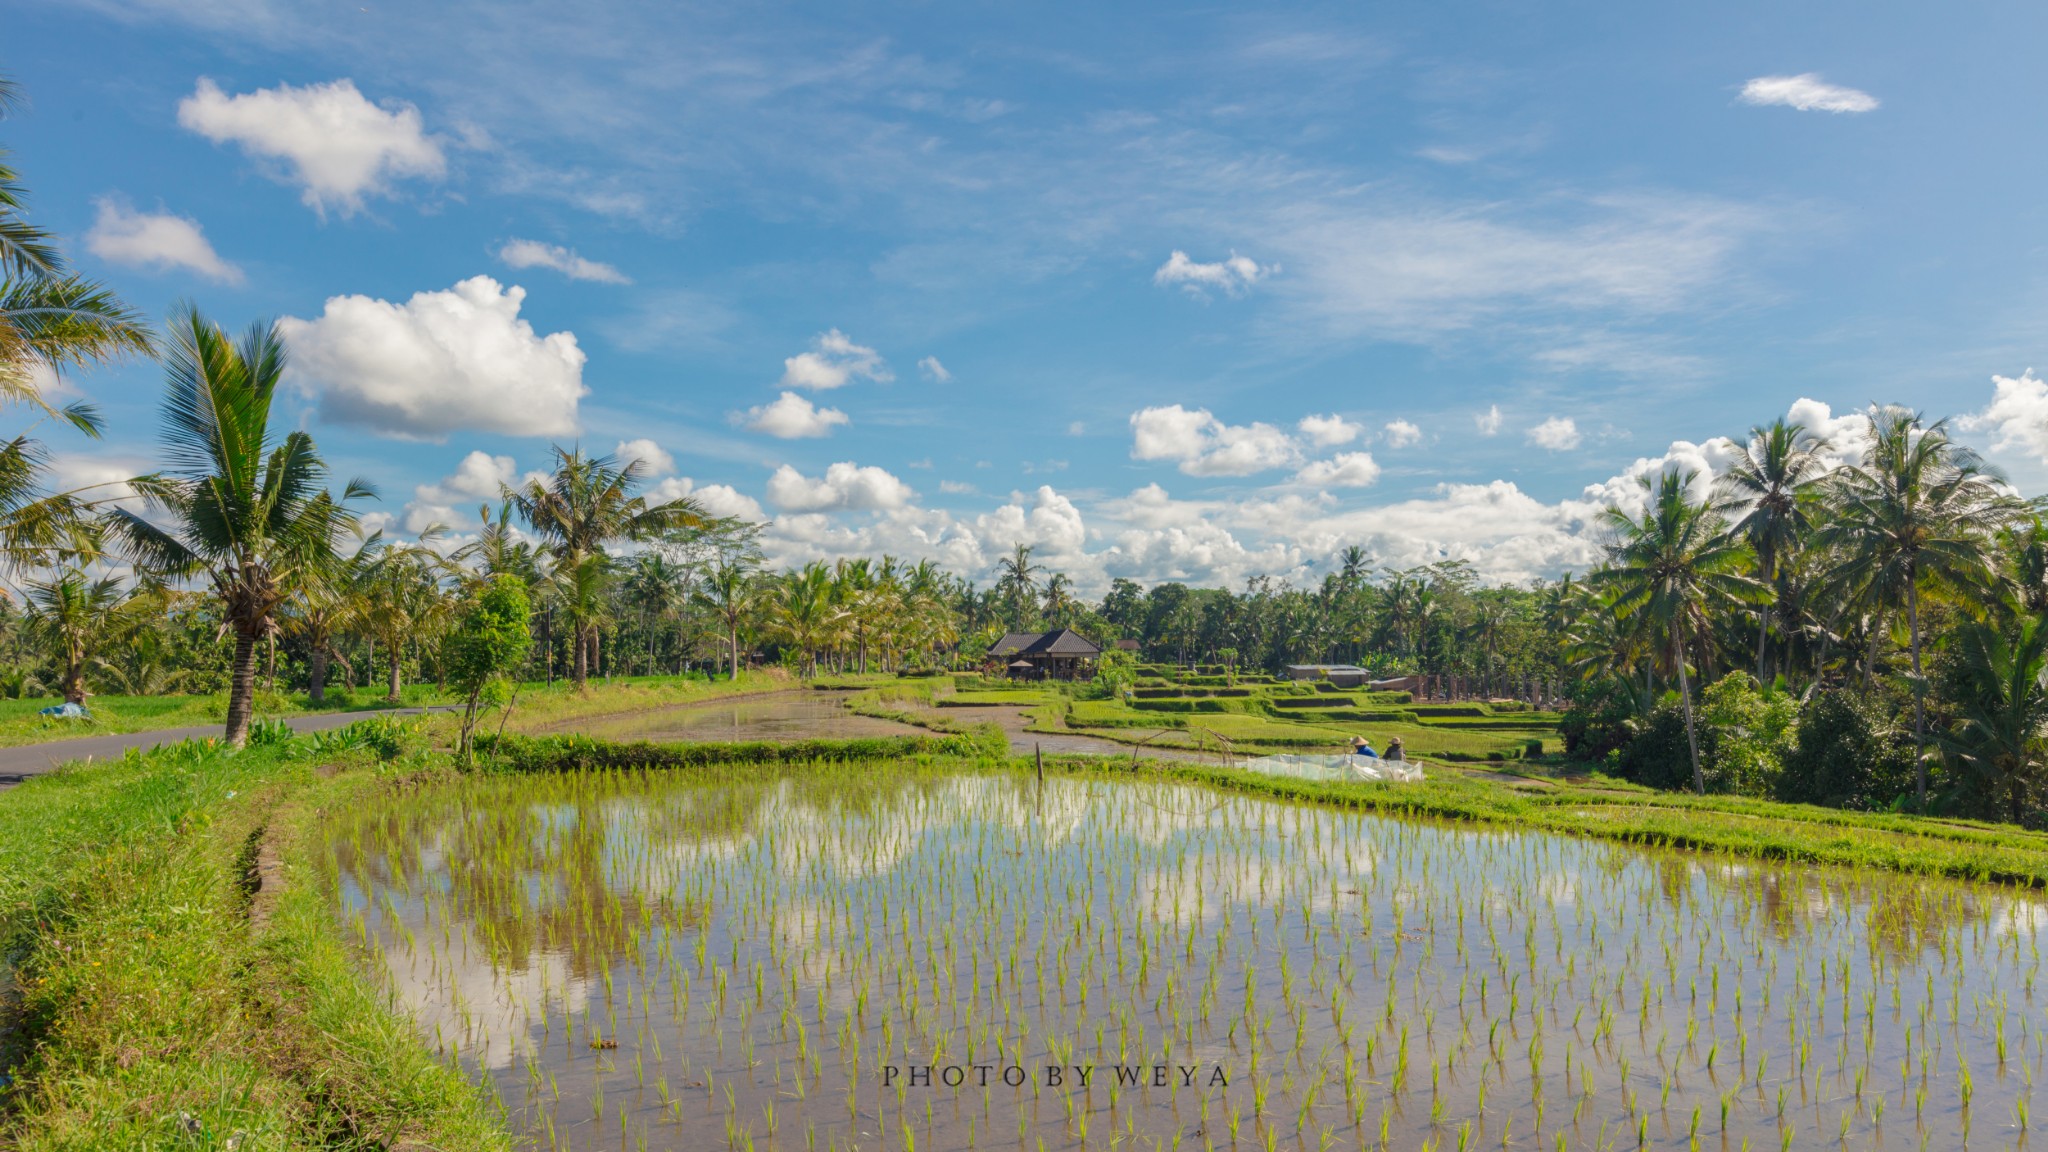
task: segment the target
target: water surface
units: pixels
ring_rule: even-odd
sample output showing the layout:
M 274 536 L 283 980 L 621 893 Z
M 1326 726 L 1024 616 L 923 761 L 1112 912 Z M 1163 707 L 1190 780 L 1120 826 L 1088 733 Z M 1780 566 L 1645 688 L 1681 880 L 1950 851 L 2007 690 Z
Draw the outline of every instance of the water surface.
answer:
M 586 774 L 469 784 L 349 817 L 333 840 L 344 915 L 433 1045 L 489 1080 L 539 1148 L 1418 1148 L 1936 1148 L 2024 1146 L 2044 1054 L 2037 994 L 2042 905 L 2003 889 L 1660 852 L 1542 835 L 1452 827 L 1265 802 L 1185 786 L 931 771 L 835 768 L 781 775 Z

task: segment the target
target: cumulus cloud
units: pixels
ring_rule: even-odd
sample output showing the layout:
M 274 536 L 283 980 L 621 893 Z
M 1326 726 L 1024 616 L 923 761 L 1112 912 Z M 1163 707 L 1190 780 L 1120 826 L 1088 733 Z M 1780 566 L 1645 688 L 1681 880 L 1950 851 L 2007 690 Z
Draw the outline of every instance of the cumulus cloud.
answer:
M 478 507 L 498 503 L 505 486 L 514 485 L 518 475 L 514 459 L 509 456 L 495 456 L 475 449 L 467 454 L 451 474 L 437 481 L 415 487 L 412 500 L 405 506 L 402 524 L 407 533 L 418 534 L 435 525 L 451 527 L 469 522 Z
M 675 471 L 675 461 L 672 455 L 650 438 L 639 438 L 620 442 L 612 454 L 622 465 L 636 461 L 642 464 L 643 476 L 654 477 L 668 476 Z
M 1303 418 L 1298 424 L 1298 429 L 1311 445 L 1318 447 L 1329 447 L 1357 440 L 1364 432 L 1363 426 L 1344 419 L 1339 415 L 1311 415 Z
M 977 517 L 974 524 L 984 547 L 996 554 L 1005 553 L 1019 545 L 1032 546 L 1045 561 L 1063 563 L 1079 559 L 1085 554 L 1087 532 L 1083 516 L 1072 500 L 1048 485 L 1041 485 L 1029 498 L 1028 507 L 1023 494 L 1014 494 L 1010 502 L 990 513 Z
M 238 284 L 244 279 L 241 269 L 221 259 L 195 220 L 167 213 L 142 213 L 115 197 L 103 197 L 96 201 L 97 211 L 94 225 L 85 237 L 86 248 L 95 255 L 112 263 L 140 267 L 160 272 L 187 269 L 216 282 Z
M 1475 423 L 1478 433 L 1482 436 L 1490 437 L 1498 434 L 1502 426 L 1503 418 L 1498 405 L 1491 405 L 1488 410 L 1475 416 Z
M 287 316 L 278 323 L 291 348 L 293 376 L 304 391 L 318 397 L 322 417 L 404 439 L 439 440 L 455 429 L 538 436 L 572 436 L 578 429 L 578 403 L 587 390 L 581 379 L 586 356 L 568 331 L 539 336 L 519 314 L 526 291 L 518 286 L 504 287 L 488 276 L 476 276 L 443 291 L 419 292 L 402 305 L 358 295 L 329 297 L 322 316 L 311 321 Z
M 568 247 L 546 244 L 538 241 L 514 238 L 505 243 L 497 253 L 499 259 L 514 270 L 541 267 L 558 271 L 572 279 L 615 284 L 631 284 L 631 280 L 614 266 L 582 257 Z
M 1144 409 L 1129 418 L 1134 434 L 1132 458 L 1140 460 L 1175 460 L 1183 473 L 1200 476 L 1241 476 L 1294 464 L 1302 455 L 1294 440 L 1285 431 L 1263 422 L 1242 426 L 1227 425 L 1205 409 L 1189 410 L 1178 404 Z
M 1319 488 L 1342 487 L 1366 487 L 1376 483 L 1380 476 L 1381 468 L 1369 453 L 1363 452 L 1339 453 L 1330 459 L 1311 462 L 1295 475 L 1295 482 Z
M 1865 113 L 1879 108 L 1879 101 L 1868 93 L 1852 88 L 1826 83 L 1815 72 L 1797 75 L 1756 77 L 1744 85 L 1739 98 L 1745 103 L 1758 106 L 1781 105 L 1804 111 L 1819 111 L 1835 113 Z
M 650 503 L 659 504 L 682 498 L 693 499 L 710 517 L 731 518 L 757 523 L 767 519 L 759 503 L 731 486 L 723 484 L 698 484 L 688 477 L 669 476 L 648 489 L 645 494 Z
M 1991 435 L 1991 448 L 1998 452 L 2022 451 L 2041 463 L 2048 463 L 2048 383 L 2037 378 L 2030 368 L 2017 378 L 1993 376 L 1994 397 L 1984 410 L 1958 418 L 1957 425 L 1965 430 L 1988 431 Z
M 928 379 L 939 383 L 950 383 L 954 378 L 952 373 L 934 356 L 926 356 L 918 361 L 918 367 L 923 375 Z
M 883 383 L 894 378 L 876 349 L 855 343 L 835 327 L 816 338 L 812 350 L 787 358 L 781 382 L 783 386 L 824 390 L 842 387 L 857 378 Z
M 979 490 L 976 486 L 970 483 L 948 480 L 942 480 L 939 485 L 940 492 L 951 495 L 971 495 L 978 494 Z
M 1211 288 L 1233 296 L 1241 294 L 1258 281 L 1278 271 L 1278 265 L 1262 266 L 1250 258 L 1232 252 L 1228 259 L 1212 263 L 1193 262 L 1183 250 L 1173 250 L 1168 261 L 1155 271 L 1154 283 L 1163 286 L 1179 285 L 1191 294 L 1204 297 Z
M 785 390 L 776 401 L 731 414 L 733 421 L 749 429 L 782 439 L 821 438 L 828 435 L 833 427 L 848 424 L 850 418 L 841 410 L 816 407 L 810 400 Z
M 1412 446 L 1420 442 L 1423 435 L 1418 425 L 1404 419 L 1397 419 L 1387 423 L 1383 430 L 1388 447 L 1396 449 Z
M 1581 435 L 1572 418 L 1552 416 L 1527 431 L 1526 436 L 1530 443 L 1554 452 L 1575 449 L 1581 442 Z
M 816 512 L 830 510 L 890 510 L 908 507 L 916 496 L 909 486 L 886 470 L 875 466 L 858 466 L 850 461 L 831 464 L 820 478 L 807 478 L 789 465 L 779 466 L 767 482 L 767 496 L 778 508 L 793 512 Z
M 201 78 L 193 94 L 179 103 L 179 124 L 217 143 L 234 143 L 260 161 L 282 165 L 281 178 L 302 187 L 302 202 L 323 214 L 332 208 L 347 217 L 360 209 L 366 196 L 391 194 L 391 180 L 404 177 L 442 178 L 447 164 L 440 139 L 424 133 L 420 112 L 410 104 L 373 105 L 348 79 L 299 87 L 288 85 L 228 96 L 211 79 Z

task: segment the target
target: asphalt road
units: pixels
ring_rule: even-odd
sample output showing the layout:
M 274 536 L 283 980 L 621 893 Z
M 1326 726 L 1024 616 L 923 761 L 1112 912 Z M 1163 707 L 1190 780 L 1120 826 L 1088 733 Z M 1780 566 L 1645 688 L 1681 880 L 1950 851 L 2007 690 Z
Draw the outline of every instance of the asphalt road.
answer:
M 117 758 L 130 748 L 146 749 L 195 737 L 216 736 L 223 732 L 223 724 L 202 725 L 129 733 L 91 736 L 4 748 L 0 748 L 0 792 L 73 760 Z M 296 732 L 311 732 L 335 729 L 364 718 L 381 715 L 417 715 L 443 708 L 407 708 L 311 714 L 286 718 L 285 722 Z

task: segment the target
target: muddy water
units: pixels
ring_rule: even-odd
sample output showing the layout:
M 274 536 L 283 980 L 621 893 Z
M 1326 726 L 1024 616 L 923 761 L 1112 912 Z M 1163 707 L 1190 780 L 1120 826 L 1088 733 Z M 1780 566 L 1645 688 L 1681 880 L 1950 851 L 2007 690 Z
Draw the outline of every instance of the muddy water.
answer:
M 847 693 L 796 691 L 651 710 L 617 716 L 583 719 L 554 727 L 552 731 L 574 731 L 605 740 L 641 740 L 677 742 L 830 739 L 904 735 L 929 735 L 924 730 L 890 720 L 860 716 L 845 709 L 843 702 Z
M 1935 1148 L 2024 1146 L 2044 1062 L 2039 982 L 2043 905 L 2014 891 L 1883 875 L 1780 867 L 1500 831 L 1478 831 L 1267 803 L 1182 786 L 992 775 L 844 767 L 774 779 L 595 774 L 472 784 L 352 816 L 334 838 L 342 910 L 430 1043 L 490 1082 L 538 1148 L 1419 1148 Z

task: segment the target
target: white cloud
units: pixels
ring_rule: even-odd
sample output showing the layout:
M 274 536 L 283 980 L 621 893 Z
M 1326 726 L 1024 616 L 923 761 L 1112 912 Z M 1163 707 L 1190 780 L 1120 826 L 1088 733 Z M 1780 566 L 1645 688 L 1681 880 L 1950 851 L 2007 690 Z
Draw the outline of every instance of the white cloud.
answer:
M 493 456 L 479 449 L 467 454 L 451 474 L 436 482 L 415 486 L 412 499 L 404 508 L 403 527 L 407 533 L 417 534 L 436 524 L 451 528 L 469 523 L 478 507 L 499 503 L 504 486 L 514 485 L 518 478 L 515 462 L 511 456 Z
M 1083 516 L 1071 500 L 1048 485 L 1042 485 L 1031 495 L 1029 508 L 1022 493 L 1013 494 L 1011 502 L 975 519 L 975 527 L 983 545 L 993 553 L 1007 553 L 1018 544 L 1033 546 L 1040 558 L 1049 563 L 1070 563 L 1084 557 L 1087 533 Z
M 954 378 L 953 374 L 934 356 L 926 356 L 918 361 L 918 367 L 927 379 L 940 383 L 950 383 Z
M 939 485 L 940 492 L 951 495 L 971 495 L 978 494 L 979 490 L 974 484 L 949 480 L 942 480 Z
M 2048 463 L 2048 383 L 2037 378 L 2029 368 L 2018 378 L 1993 376 L 1994 397 L 1984 410 L 1958 418 L 1957 423 L 1962 429 L 1991 432 L 1991 448 L 1998 452 L 2023 451 L 2042 463 Z
M 1381 469 L 1371 455 L 1365 452 L 1339 453 L 1331 459 L 1311 462 L 1295 475 L 1295 482 L 1319 488 L 1340 487 L 1364 487 L 1373 485 L 1379 478 Z
M 1412 446 L 1420 442 L 1423 436 L 1422 430 L 1415 424 L 1404 419 L 1397 419 L 1387 423 L 1384 427 L 1385 439 L 1388 447 L 1396 449 Z
M 1312 415 L 1302 418 L 1297 427 L 1309 443 L 1317 447 L 1329 447 L 1357 440 L 1364 432 L 1364 426 L 1333 415 Z
M 288 85 L 229 96 L 210 79 L 201 78 L 193 94 L 180 102 L 178 113 L 179 124 L 218 143 L 235 142 L 254 158 L 286 164 L 285 179 L 303 187 L 302 202 L 324 214 L 330 207 L 352 216 L 367 195 L 390 195 L 390 180 L 410 176 L 439 179 L 447 165 L 440 140 L 424 133 L 420 113 L 410 103 L 380 107 L 364 98 L 349 79 L 300 87 Z
M 778 508 L 793 512 L 815 512 L 829 510 L 893 510 L 908 507 L 916 497 L 908 485 L 884 469 L 874 466 L 858 466 L 850 462 L 838 462 L 829 466 L 823 476 L 815 479 L 807 478 L 789 465 L 779 466 L 767 482 L 767 496 Z
M 1478 433 L 1482 436 L 1489 437 L 1497 435 L 1502 426 L 1503 418 L 1498 405 L 1491 405 L 1487 411 L 1474 417 Z
M 1155 271 L 1154 283 L 1162 286 L 1179 285 L 1192 294 L 1204 297 L 1208 289 L 1217 289 L 1233 296 L 1241 294 L 1258 281 L 1279 271 L 1278 265 L 1262 266 L 1250 258 L 1233 253 L 1227 259 L 1212 263 L 1202 263 L 1191 260 L 1183 250 L 1173 250 L 1168 261 Z
M 850 419 L 843 411 L 829 408 L 818 408 L 809 399 L 785 390 L 776 401 L 731 414 L 733 421 L 749 429 L 782 439 L 820 438 L 828 435 L 833 427 L 848 424 Z
M 1300 458 L 1300 450 L 1289 435 L 1275 426 L 1259 423 L 1243 426 L 1226 425 L 1205 409 L 1190 411 L 1177 404 L 1143 409 L 1129 419 L 1135 435 L 1131 457 L 1140 460 L 1174 460 L 1185 474 L 1201 476 L 1240 476 L 1292 465 Z
M 675 471 L 675 462 L 673 456 L 648 437 L 619 442 L 613 454 L 622 464 L 638 460 L 642 465 L 642 475 L 649 477 L 667 476 Z
M 505 243 L 497 253 L 499 259 L 514 269 L 542 267 L 558 271 L 572 279 L 615 284 L 631 284 L 631 280 L 614 266 L 582 257 L 567 247 L 546 244 L 538 241 L 514 238 Z
M 813 350 L 785 359 L 785 371 L 781 380 L 782 386 L 818 389 L 832 389 L 844 386 L 856 377 L 878 382 L 892 381 L 893 376 L 875 349 L 856 344 L 835 328 L 815 338 Z
M 1783 105 L 1802 111 L 1821 111 L 1835 113 L 1864 113 L 1879 108 L 1879 101 L 1868 93 L 1852 88 L 1826 83 L 1815 72 L 1788 76 L 1768 76 L 1751 79 L 1744 85 L 1739 98 L 1750 105 Z
M 188 269 L 217 282 L 239 284 L 244 280 L 242 270 L 219 257 L 196 220 L 167 213 L 141 213 L 119 199 L 110 196 L 98 199 L 95 223 L 84 239 L 89 252 L 109 262 L 161 271 Z
M 697 485 L 691 478 L 670 476 L 647 490 L 646 495 L 650 504 L 659 504 L 682 498 L 694 499 L 709 515 L 719 518 L 735 518 L 752 522 L 761 522 L 767 519 L 759 503 L 728 485 L 720 484 Z
M 322 317 L 310 321 L 287 316 L 278 323 L 292 350 L 292 374 L 306 392 L 318 396 L 322 417 L 406 439 L 440 440 L 455 429 L 538 436 L 573 435 L 578 429 L 578 401 L 588 391 L 581 379 L 586 358 L 572 332 L 539 336 L 519 314 L 526 291 L 518 286 L 505 287 L 489 276 L 475 276 L 447 290 L 417 293 L 402 305 L 358 295 L 329 297 Z
M 1530 443 L 1554 452 L 1575 449 L 1581 442 L 1581 435 L 1572 418 L 1552 416 L 1527 431 L 1526 438 Z

